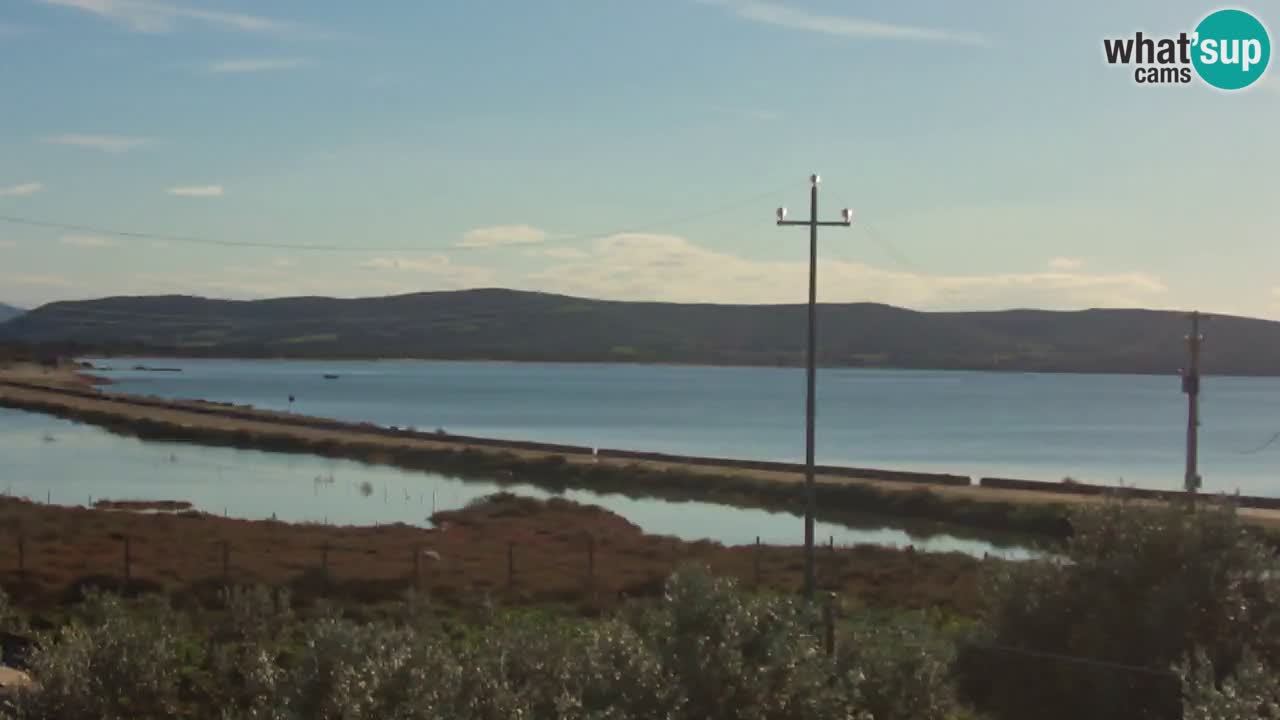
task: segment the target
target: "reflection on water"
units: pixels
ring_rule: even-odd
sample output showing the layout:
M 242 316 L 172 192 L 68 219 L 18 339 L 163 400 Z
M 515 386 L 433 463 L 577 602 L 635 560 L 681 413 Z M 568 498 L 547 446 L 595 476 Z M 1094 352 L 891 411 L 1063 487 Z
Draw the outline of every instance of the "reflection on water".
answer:
M 185 500 L 201 511 L 249 519 L 277 518 L 284 521 L 363 525 L 401 523 L 430 527 L 429 516 L 436 510 L 458 509 L 473 499 L 502 490 L 545 499 L 553 493 L 531 486 L 468 481 L 432 474 L 320 457 L 146 441 L 113 435 L 98 428 L 39 414 L 0 409 L 0 492 L 63 505 L 85 505 L 96 499 Z M 702 503 L 639 499 L 574 490 L 560 494 L 566 498 L 603 507 L 622 516 L 649 532 L 689 540 L 709 539 L 728 544 L 747 544 L 759 539 L 767 544 L 798 544 L 803 522 L 794 515 Z M 895 546 L 915 545 L 918 549 L 1025 557 L 1026 551 L 996 548 L 985 542 L 940 535 L 920 539 L 894 528 L 854 528 L 818 522 L 815 536 L 842 545 L 865 543 Z

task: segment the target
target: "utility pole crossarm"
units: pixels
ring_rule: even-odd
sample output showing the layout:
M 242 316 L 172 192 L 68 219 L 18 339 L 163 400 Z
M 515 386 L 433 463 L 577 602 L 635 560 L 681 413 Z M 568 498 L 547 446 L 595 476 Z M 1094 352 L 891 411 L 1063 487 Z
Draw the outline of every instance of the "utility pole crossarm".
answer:
M 852 211 L 846 208 L 842 212 L 840 221 L 818 221 L 818 186 L 821 179 L 816 174 L 811 176 L 810 215 L 808 220 L 788 220 L 786 208 L 777 208 L 776 217 L 778 226 L 807 226 L 810 232 L 808 315 L 806 386 L 806 456 L 804 489 L 805 495 L 804 537 L 805 541 L 804 592 L 806 600 L 813 602 L 816 585 L 814 545 L 814 525 L 816 510 L 815 479 L 816 354 L 816 294 L 817 272 L 817 228 L 821 226 L 851 226 L 853 216 Z

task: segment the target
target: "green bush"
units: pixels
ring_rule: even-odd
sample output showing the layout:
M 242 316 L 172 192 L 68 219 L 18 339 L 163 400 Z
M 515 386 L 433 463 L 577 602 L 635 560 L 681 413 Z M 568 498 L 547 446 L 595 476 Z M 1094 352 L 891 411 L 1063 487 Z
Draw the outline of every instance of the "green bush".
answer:
M 962 709 L 950 675 L 955 658 L 955 646 L 951 640 L 941 635 L 934 625 L 920 618 L 895 618 L 891 620 L 868 616 L 847 631 L 837 649 L 837 671 L 843 679 L 858 678 L 856 688 L 864 706 L 875 719 L 948 720 L 960 716 Z
M 885 618 L 855 624 L 834 658 L 827 655 L 819 639 L 819 618 L 810 606 L 793 599 L 750 594 L 700 568 L 684 568 L 670 578 L 662 601 L 633 604 L 615 617 L 592 621 L 532 613 L 504 615 L 481 626 L 457 628 L 409 605 L 374 622 L 357 622 L 328 607 L 297 616 L 265 589 L 229 590 L 204 624 L 189 624 L 156 600 L 133 604 L 94 594 L 66 627 L 44 638 L 31 671 L 39 686 L 17 697 L 16 714 L 24 720 L 67 718 L 253 718 L 257 720 L 506 720 L 513 718 L 560 720 L 943 720 L 961 713 L 944 673 L 952 651 L 927 623 Z
M 990 604 L 978 635 L 962 653 L 959 668 L 966 694 L 997 718 L 1121 718 L 1170 717 L 1180 704 L 1180 683 L 1172 669 L 1201 650 L 1223 678 L 1251 651 L 1273 668 L 1280 659 L 1280 568 L 1271 551 L 1246 531 L 1232 508 L 1216 505 L 1154 505 L 1111 501 L 1075 515 L 1076 532 L 1061 557 L 1033 562 L 1002 564 L 989 589 Z
M 1251 654 L 1246 655 L 1237 665 L 1233 676 L 1219 683 L 1212 663 L 1201 653 L 1191 665 L 1195 668 L 1183 671 L 1184 697 L 1183 720 L 1280 720 L 1280 675 Z
M 118 598 L 92 593 L 86 601 L 82 616 L 41 641 L 42 647 L 32 656 L 30 673 L 38 682 L 38 691 L 22 691 L 16 697 L 15 704 L 18 718 L 167 718 L 173 716 L 177 707 L 180 657 L 172 615 L 166 605 L 153 601 L 138 609 L 127 610 Z

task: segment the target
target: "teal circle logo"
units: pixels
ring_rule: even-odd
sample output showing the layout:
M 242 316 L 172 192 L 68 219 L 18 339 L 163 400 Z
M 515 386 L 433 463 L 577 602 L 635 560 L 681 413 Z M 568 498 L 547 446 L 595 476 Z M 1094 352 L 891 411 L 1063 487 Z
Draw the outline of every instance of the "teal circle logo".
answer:
M 1266 29 L 1260 21 L 1248 12 L 1234 9 L 1223 9 L 1208 15 L 1197 25 L 1192 62 L 1199 76 L 1211 86 L 1225 90 L 1238 90 L 1253 84 L 1263 75 L 1270 60 L 1270 40 Z

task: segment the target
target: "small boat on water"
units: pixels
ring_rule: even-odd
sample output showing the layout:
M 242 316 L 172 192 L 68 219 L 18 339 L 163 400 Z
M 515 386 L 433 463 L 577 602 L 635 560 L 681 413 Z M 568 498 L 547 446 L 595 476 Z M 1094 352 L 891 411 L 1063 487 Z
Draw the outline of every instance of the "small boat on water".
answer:
M 339 375 L 335 374 L 324 374 L 323 377 L 330 380 L 339 378 Z

